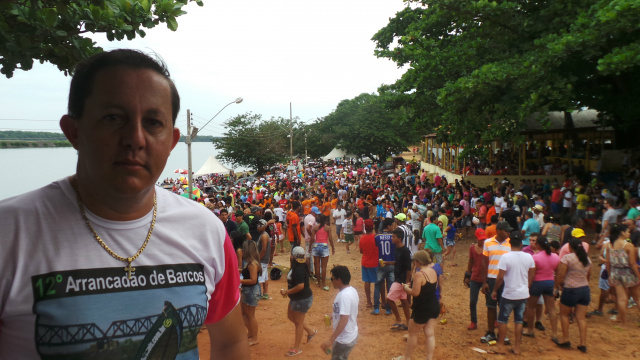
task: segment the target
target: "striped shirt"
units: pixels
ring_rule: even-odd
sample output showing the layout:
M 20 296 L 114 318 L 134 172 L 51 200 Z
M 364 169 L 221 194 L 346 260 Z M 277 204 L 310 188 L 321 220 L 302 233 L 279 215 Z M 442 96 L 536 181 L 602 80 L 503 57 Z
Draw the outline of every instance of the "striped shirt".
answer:
M 487 273 L 487 278 L 497 278 L 499 273 L 498 264 L 501 256 L 506 253 L 511 251 L 511 247 L 509 239 L 501 244 L 494 237 L 489 239 L 485 240 L 483 247 L 483 256 L 489 257 L 489 261 Z

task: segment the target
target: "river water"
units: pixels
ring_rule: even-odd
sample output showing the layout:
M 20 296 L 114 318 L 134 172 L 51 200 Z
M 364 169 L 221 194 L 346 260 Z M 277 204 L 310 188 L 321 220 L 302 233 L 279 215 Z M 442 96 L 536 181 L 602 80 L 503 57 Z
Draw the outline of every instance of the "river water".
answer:
M 34 148 L 0 149 L 0 200 L 4 199 L 36 189 L 54 181 L 75 173 L 77 158 L 76 150 L 71 147 L 63 148 Z M 167 177 L 176 178 L 181 175 L 175 173 L 176 168 L 188 169 L 188 158 L 187 145 L 181 141 L 176 146 L 169 157 L 165 168 L 159 179 L 161 181 Z M 194 142 L 192 146 L 192 169 L 196 173 L 211 154 L 215 156 L 220 152 L 209 142 Z

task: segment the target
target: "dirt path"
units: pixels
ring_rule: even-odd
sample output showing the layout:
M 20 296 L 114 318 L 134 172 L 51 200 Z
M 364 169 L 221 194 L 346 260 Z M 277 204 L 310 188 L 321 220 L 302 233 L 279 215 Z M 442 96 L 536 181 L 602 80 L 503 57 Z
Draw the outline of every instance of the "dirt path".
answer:
M 478 306 L 479 329 L 474 331 L 466 330 L 469 321 L 469 290 L 462 284 L 471 240 L 466 239 L 457 243 L 456 267 L 445 267 L 446 277 L 443 298 L 449 312 L 445 316 L 447 323 L 436 327 L 436 344 L 435 359 L 502 359 L 513 355 L 494 355 L 482 354 L 472 351 L 472 347 L 487 349 L 491 347 L 478 341 L 486 329 L 486 310 L 482 293 Z M 628 323 L 624 325 L 614 323 L 606 317 L 592 317 L 588 319 L 588 354 L 583 354 L 574 348 L 578 343 L 578 333 L 577 324 L 570 325 L 570 339 L 574 345 L 572 350 L 559 349 L 550 339 L 550 330 L 543 332 L 536 330 L 536 338 L 523 338 L 522 346 L 523 356 L 532 359 L 640 359 L 640 326 L 640 314 L 635 307 L 627 310 Z M 394 315 L 370 315 L 370 309 L 366 309 L 366 301 L 360 269 L 360 254 L 352 249 L 351 254 L 347 254 L 343 244 L 338 244 L 335 255 L 330 256 L 328 268 L 338 264 L 349 266 L 352 276 L 352 285 L 357 289 L 360 296 L 360 303 L 358 319 L 359 333 L 358 343 L 352 352 L 351 359 L 390 359 L 404 353 L 404 332 L 389 330 L 394 321 Z M 294 327 L 287 319 L 286 312 L 288 301 L 279 295 L 278 290 L 286 287 L 285 275 L 279 280 L 270 282 L 271 300 L 260 301 L 256 313 L 259 326 L 259 344 L 251 348 L 251 358 L 256 359 L 276 359 L 285 358 L 285 352 L 292 347 Z M 303 352 L 296 359 L 329 359 L 318 346 L 330 336 L 332 329 L 324 324 L 324 314 L 330 314 L 333 300 L 338 290 L 324 291 L 312 284 L 314 303 L 306 318 L 308 324 L 319 331 L 311 343 L 302 345 Z M 209 348 L 208 333 L 202 332 L 199 336 L 200 357 L 209 360 Z M 597 283 L 597 269 L 593 269 L 591 279 L 592 309 L 596 307 L 599 294 Z M 424 337 L 420 337 L 414 359 L 425 359 Z M 288 255 L 278 255 L 273 259 L 276 264 L 288 264 Z M 513 338 L 513 325 L 511 321 L 507 336 Z M 593 262 L 597 263 L 595 249 L 589 254 Z M 545 315 L 542 323 L 549 328 L 549 323 Z M 612 305 L 606 305 L 605 310 L 611 309 Z

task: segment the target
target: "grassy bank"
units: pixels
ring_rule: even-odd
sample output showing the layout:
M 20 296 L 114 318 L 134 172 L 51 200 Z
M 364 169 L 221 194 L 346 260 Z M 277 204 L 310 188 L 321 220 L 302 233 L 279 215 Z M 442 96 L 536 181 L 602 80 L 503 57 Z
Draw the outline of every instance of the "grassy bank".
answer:
M 46 148 L 53 147 L 70 147 L 71 145 L 69 141 L 65 140 L 42 140 L 34 141 L 12 140 L 0 140 L 0 148 L 35 148 L 42 147 Z

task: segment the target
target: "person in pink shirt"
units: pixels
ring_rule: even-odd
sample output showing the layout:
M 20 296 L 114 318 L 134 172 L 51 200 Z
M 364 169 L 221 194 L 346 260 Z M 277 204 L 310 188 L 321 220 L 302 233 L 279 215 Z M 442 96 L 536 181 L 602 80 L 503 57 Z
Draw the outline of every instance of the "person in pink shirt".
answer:
M 547 313 L 551 322 L 552 332 L 552 339 L 557 339 L 557 315 L 555 306 L 554 289 L 554 285 L 555 273 L 560 262 L 560 258 L 557 254 L 553 253 L 547 238 L 541 234 L 530 238 L 530 247 L 537 251 L 533 256 L 534 261 L 536 268 L 533 282 L 530 291 L 530 296 L 527 305 L 528 310 L 536 307 L 539 297 L 543 297 Z M 527 318 L 528 329 L 522 332 L 524 336 L 535 337 L 534 328 L 534 311 L 528 311 Z
M 583 247 L 588 254 L 589 248 L 589 243 L 585 241 L 586 239 L 586 235 L 583 229 L 577 228 L 576 228 L 572 230 L 571 234 L 572 238 L 580 238 L 582 242 Z M 559 258 L 561 259 L 566 255 L 570 253 L 570 250 L 568 241 L 565 241 L 565 243 L 561 248 L 559 254 Z

